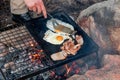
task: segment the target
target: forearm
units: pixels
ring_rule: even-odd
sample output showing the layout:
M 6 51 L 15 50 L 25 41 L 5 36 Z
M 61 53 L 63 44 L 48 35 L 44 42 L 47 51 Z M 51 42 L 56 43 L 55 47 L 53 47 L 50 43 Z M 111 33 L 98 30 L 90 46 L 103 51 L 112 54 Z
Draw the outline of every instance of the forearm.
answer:
M 11 13 L 16 14 L 23 14 L 29 11 L 28 10 L 28 9 L 24 1 L 25 0 L 10 0 Z
M 24 14 L 28 12 L 29 10 L 34 12 L 38 14 L 42 13 L 45 18 L 47 18 L 47 16 L 46 9 L 42 0 L 11 0 L 10 3 L 11 9 L 11 13 L 16 14 Z

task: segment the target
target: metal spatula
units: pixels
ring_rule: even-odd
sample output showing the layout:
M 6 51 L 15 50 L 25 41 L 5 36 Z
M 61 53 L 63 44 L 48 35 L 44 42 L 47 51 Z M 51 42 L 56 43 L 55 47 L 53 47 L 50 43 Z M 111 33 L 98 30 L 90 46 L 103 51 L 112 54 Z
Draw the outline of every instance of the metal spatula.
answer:
M 70 29 L 72 28 L 69 28 L 63 25 L 59 24 L 56 20 L 52 15 L 48 13 L 48 14 L 51 18 L 53 26 L 56 32 L 64 32 L 70 34 L 75 34 L 77 32 L 73 30 Z

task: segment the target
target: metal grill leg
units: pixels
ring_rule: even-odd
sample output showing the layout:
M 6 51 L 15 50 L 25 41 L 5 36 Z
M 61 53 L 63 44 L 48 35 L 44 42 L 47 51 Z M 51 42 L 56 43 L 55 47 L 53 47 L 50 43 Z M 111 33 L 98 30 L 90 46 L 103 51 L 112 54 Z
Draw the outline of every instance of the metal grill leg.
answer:
M 4 79 L 5 80 L 7 80 L 4 74 L 0 68 L 0 71 Z

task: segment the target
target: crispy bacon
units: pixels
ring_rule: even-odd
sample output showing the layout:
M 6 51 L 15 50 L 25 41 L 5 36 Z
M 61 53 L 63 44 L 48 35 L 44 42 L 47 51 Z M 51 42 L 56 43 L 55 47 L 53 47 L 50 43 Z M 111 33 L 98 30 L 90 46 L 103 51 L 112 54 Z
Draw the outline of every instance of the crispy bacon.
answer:
M 75 55 L 77 52 L 81 47 L 82 44 L 83 46 L 83 40 L 82 36 L 79 36 L 77 34 L 75 39 L 77 43 L 76 45 L 73 40 L 69 40 L 63 43 L 63 46 L 62 44 L 61 49 L 62 51 L 52 54 L 51 57 L 53 60 L 61 60 L 66 59 L 68 54 L 70 54 Z
M 62 45 L 61 49 L 69 54 L 75 55 L 77 52 L 81 47 L 82 44 L 83 46 L 83 41 L 82 36 L 80 36 L 76 35 L 76 39 L 75 39 L 77 42 L 77 44 L 73 43 L 75 42 L 71 40 L 69 40 L 63 43 L 63 47 Z

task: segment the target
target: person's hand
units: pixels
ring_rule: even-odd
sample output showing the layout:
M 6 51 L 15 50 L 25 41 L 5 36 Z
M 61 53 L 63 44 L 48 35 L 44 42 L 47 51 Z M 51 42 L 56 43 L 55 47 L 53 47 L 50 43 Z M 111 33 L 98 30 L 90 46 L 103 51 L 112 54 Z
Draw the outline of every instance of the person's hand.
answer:
M 31 10 L 38 13 L 38 14 L 43 13 L 44 17 L 47 18 L 47 14 L 46 9 L 42 0 L 24 0 L 25 3 L 29 10 Z

